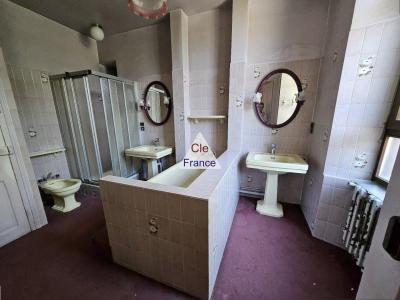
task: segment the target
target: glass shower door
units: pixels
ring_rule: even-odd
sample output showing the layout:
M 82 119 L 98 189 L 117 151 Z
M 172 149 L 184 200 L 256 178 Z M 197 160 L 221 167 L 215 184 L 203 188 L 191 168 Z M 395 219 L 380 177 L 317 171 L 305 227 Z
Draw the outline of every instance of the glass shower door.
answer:
M 101 162 L 97 159 L 98 155 L 97 140 L 97 136 L 94 127 L 92 110 L 88 92 L 87 79 L 86 77 L 78 77 L 74 78 L 70 78 L 66 80 L 66 90 L 68 97 L 67 97 L 70 113 L 69 117 L 74 125 L 72 129 L 74 133 L 75 140 L 74 141 L 81 171 L 81 177 L 84 181 L 95 182 L 100 179 Z

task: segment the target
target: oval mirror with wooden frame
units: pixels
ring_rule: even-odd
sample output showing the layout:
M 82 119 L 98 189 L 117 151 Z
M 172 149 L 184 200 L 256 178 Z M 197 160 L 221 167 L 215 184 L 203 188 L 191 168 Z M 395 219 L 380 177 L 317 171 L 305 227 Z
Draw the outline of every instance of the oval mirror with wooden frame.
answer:
M 289 124 L 297 115 L 304 102 L 302 85 L 300 80 L 296 74 L 290 70 L 286 69 L 278 69 L 271 72 L 263 78 L 257 88 L 254 104 L 255 111 L 257 116 L 262 123 L 268 127 L 273 128 L 280 128 Z
M 169 91 L 167 87 L 162 82 L 158 81 L 154 81 L 149 83 L 145 90 L 144 95 L 144 107 L 145 113 L 149 121 L 154 125 L 159 126 L 165 124 L 168 120 L 171 114 L 172 110 L 172 99 Z

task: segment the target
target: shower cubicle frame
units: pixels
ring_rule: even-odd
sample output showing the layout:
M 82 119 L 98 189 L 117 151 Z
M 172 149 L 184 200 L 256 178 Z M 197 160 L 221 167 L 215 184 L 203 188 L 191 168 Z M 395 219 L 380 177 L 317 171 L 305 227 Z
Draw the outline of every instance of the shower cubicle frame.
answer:
M 116 176 L 127 177 L 135 173 L 133 162 L 125 157 L 124 150 L 140 144 L 137 98 L 138 96 L 137 83 L 132 81 L 91 70 L 82 70 L 84 71 L 73 72 L 50 76 L 51 83 L 54 99 L 70 170 L 71 176 L 81 179 L 85 182 L 96 184 L 104 174 L 99 144 L 99 139 L 93 107 L 93 97 L 96 93 L 94 86 L 96 82 L 91 82 L 92 76 L 98 77 L 100 85 L 96 87 L 98 92 L 102 91 L 97 100 L 101 101 L 104 114 L 105 123 L 112 174 Z M 83 95 L 77 95 L 78 89 L 74 80 L 82 78 L 83 82 L 78 82 L 84 90 Z M 118 95 L 118 85 L 122 85 L 122 95 Z M 82 119 L 82 113 L 87 114 L 87 119 Z M 132 93 L 127 95 L 129 89 Z

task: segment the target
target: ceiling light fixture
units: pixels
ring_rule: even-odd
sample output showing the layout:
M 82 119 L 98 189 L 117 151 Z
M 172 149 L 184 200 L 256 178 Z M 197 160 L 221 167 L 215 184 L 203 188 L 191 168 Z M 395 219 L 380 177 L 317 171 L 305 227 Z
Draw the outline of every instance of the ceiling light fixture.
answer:
M 90 32 L 91 37 L 97 41 L 102 41 L 104 38 L 104 32 L 101 26 L 97 24 L 96 24 L 92 26 L 91 25 Z
M 150 19 L 155 20 L 165 16 L 168 10 L 167 5 L 167 0 L 128 0 L 128 6 L 132 12 L 139 16 L 144 18 L 146 19 Z

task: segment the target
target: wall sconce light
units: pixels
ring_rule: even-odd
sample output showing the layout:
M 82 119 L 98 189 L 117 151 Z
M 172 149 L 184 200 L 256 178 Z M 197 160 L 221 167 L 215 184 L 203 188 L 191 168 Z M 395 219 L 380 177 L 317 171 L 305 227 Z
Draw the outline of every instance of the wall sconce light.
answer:
M 163 101 L 164 105 L 169 106 L 170 102 L 170 98 L 166 96 L 165 95 Z
M 298 93 L 296 97 L 296 102 L 305 102 L 305 98 L 304 91 L 302 91 Z
M 262 93 L 258 92 L 254 95 L 253 100 L 253 102 L 258 104 L 261 103 L 262 95 Z
M 145 110 L 150 110 L 150 108 L 151 108 L 149 104 L 145 105 L 144 100 L 140 100 L 139 105 L 140 109 Z

